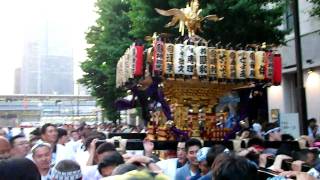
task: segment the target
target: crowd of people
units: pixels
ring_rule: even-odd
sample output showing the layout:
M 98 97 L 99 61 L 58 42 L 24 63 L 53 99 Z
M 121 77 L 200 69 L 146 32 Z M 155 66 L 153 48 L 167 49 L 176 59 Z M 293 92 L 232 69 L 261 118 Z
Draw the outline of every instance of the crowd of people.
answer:
M 175 156 L 164 158 L 155 153 L 153 141 L 143 140 L 144 152 L 129 151 L 123 146 L 118 146 L 106 135 L 111 132 L 141 132 L 138 128 L 121 126 L 121 128 L 114 126 L 89 126 L 84 123 L 80 124 L 57 126 L 49 123 L 45 124 L 40 128 L 36 129 L 26 136 L 22 130 L 19 134 L 13 135 L 8 131 L 0 130 L 0 180 L 76 180 L 80 179 L 87 180 L 110 179 L 129 180 L 133 179 L 142 180 L 147 179 L 198 180 L 253 180 L 262 178 L 261 173 L 271 172 L 269 179 L 283 179 L 292 178 L 303 180 L 320 179 L 320 165 L 318 148 L 320 143 L 320 133 L 316 120 L 312 118 L 309 122 L 309 135 L 300 137 L 307 142 L 303 148 L 297 148 L 284 143 L 279 148 L 267 147 L 264 142 L 279 141 L 283 142 L 296 141 L 293 137 L 287 134 L 282 134 L 280 127 L 273 123 L 268 123 L 263 129 L 255 127 L 241 130 L 238 134 L 237 139 L 246 143 L 245 148 L 228 148 L 223 144 L 216 144 L 211 147 L 204 147 L 203 142 L 195 138 L 186 139 L 177 143 Z

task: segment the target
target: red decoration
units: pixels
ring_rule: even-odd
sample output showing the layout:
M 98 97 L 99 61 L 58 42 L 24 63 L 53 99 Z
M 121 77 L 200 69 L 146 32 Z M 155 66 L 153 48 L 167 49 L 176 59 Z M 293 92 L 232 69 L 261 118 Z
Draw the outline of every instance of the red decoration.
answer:
M 273 85 L 279 85 L 281 84 L 282 76 L 282 59 L 280 54 L 274 54 L 273 59 L 273 76 L 272 81 Z
M 163 63 L 164 46 L 164 44 L 158 37 L 157 41 L 155 41 L 154 45 L 153 62 L 153 74 L 157 76 L 162 75 Z
M 143 75 L 143 55 L 144 47 L 142 46 L 135 46 L 136 54 L 135 52 L 136 57 L 135 66 L 134 73 L 134 77 L 139 77 Z
M 265 62 L 264 67 L 264 72 L 265 80 L 272 80 L 273 70 L 273 53 L 269 51 L 265 53 L 264 62 Z

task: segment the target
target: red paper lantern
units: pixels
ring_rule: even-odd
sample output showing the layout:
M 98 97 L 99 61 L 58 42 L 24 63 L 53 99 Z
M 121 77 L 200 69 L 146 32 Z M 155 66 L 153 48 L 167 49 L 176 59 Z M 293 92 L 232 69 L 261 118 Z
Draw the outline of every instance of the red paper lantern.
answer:
M 144 47 L 142 46 L 135 46 L 136 54 L 135 52 L 136 57 L 134 73 L 134 77 L 139 77 L 143 75 L 143 55 Z
M 153 74 L 157 76 L 162 75 L 163 65 L 163 61 L 164 47 L 164 43 L 160 40 L 162 39 L 158 38 L 157 39 L 154 44 L 153 62 Z
M 275 55 L 274 53 L 273 60 L 273 76 L 272 81 L 273 85 L 279 85 L 281 84 L 282 76 L 282 59 L 280 54 L 276 53 Z

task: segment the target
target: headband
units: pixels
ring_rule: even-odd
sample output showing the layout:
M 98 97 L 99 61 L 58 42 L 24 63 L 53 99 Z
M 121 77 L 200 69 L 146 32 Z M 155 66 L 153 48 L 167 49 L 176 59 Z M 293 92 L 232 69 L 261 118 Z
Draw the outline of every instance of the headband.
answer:
M 276 128 L 271 129 L 264 133 L 264 135 L 268 135 L 270 133 L 280 130 L 280 127 L 276 127 Z
M 51 178 L 57 180 L 73 180 L 80 179 L 82 176 L 81 170 L 80 169 L 78 170 L 67 172 L 63 172 L 59 171 L 55 168 L 54 167 L 51 174 Z

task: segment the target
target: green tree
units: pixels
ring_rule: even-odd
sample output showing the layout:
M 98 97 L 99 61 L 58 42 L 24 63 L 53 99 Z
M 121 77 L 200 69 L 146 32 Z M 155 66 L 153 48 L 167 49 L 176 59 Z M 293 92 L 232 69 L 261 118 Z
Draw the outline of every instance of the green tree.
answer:
M 204 33 L 200 33 L 199 35 L 214 42 L 218 42 L 220 41 L 225 44 L 230 43 L 236 44 L 240 43 L 244 44 L 251 43 L 261 43 L 263 42 L 279 44 L 283 42 L 286 31 L 279 30 L 277 27 L 282 24 L 282 17 L 284 10 L 284 3 L 280 0 L 213 0 L 201 0 L 202 15 L 216 14 L 225 18 L 219 22 L 213 22 L 205 21 L 203 24 Z M 185 8 L 186 0 L 169 0 L 171 1 L 155 0 L 151 1 L 147 0 L 131 0 L 132 10 L 128 13 L 133 25 L 131 29 L 130 34 L 138 38 L 142 38 L 147 35 L 150 35 L 154 32 L 167 32 L 178 35 L 178 29 L 170 29 L 164 28 L 164 25 L 170 21 L 170 17 L 163 17 L 155 12 L 154 8 L 166 9 L 175 8 Z
M 113 105 L 115 99 L 123 94 L 123 92 L 115 88 L 116 65 L 118 60 L 122 55 L 125 50 L 132 42 L 129 37 L 128 30 L 130 27 L 130 21 L 127 15 L 130 6 L 127 0 L 98 0 L 96 4 L 98 14 L 100 15 L 96 22 L 96 25 L 92 26 L 86 36 L 87 43 L 93 46 L 87 49 L 88 59 L 81 64 L 81 67 L 85 74 L 84 75 L 80 82 L 90 88 L 91 94 L 97 98 L 97 102 L 104 110 L 104 112 L 108 119 L 115 120 L 119 118 L 119 114 L 116 110 Z
M 98 0 L 96 5 L 100 16 L 97 21 L 97 25 L 91 27 L 87 35 L 87 42 L 93 46 L 87 49 L 88 54 L 88 58 L 81 66 L 86 75 L 79 81 L 90 88 L 93 96 L 97 97 L 97 101 L 104 109 L 108 118 L 112 120 L 118 119 L 119 115 L 113 106 L 114 101 L 125 93 L 115 88 L 116 63 L 123 54 L 126 48 L 131 44 L 133 39 L 142 39 L 146 36 L 150 36 L 155 32 L 159 33 L 164 32 L 170 33 L 177 37 L 179 34 L 177 28 L 165 28 L 164 25 L 169 22 L 171 18 L 162 16 L 156 13 L 155 8 L 165 9 L 178 8 L 184 8 L 187 0 L 172 0 L 168 1 L 160 0 Z M 283 8 L 282 0 L 201 0 L 202 15 L 217 14 L 225 19 L 216 23 L 204 21 L 203 26 L 204 33 L 200 33 L 199 35 L 213 42 L 220 41 L 225 44 L 230 42 L 234 44 L 242 43 L 244 45 L 248 43 L 260 43 L 265 42 L 279 44 L 283 42 L 285 33 L 277 28 L 282 22 Z
M 307 0 L 315 5 L 313 7 L 311 13 L 312 16 L 316 16 L 320 17 L 320 0 Z

